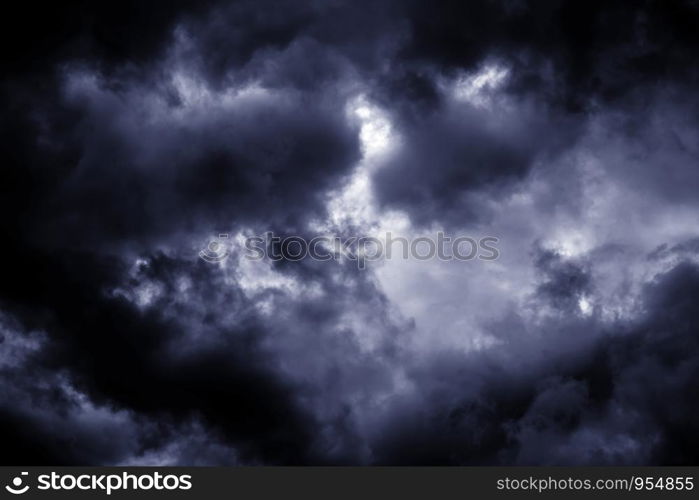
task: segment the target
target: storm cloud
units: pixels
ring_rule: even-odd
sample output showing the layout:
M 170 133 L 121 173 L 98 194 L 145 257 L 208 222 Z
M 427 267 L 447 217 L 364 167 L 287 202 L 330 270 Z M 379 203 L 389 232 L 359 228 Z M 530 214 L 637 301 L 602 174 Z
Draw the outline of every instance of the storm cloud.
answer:
M 0 171 L 0 267 L 0 435 L 3 464 L 261 465 L 265 464 L 538 465 L 679 465 L 697 462 L 696 386 L 699 382 L 699 287 L 697 66 L 699 7 L 695 1 L 566 3 L 557 1 L 385 2 L 362 6 L 352 2 L 67 2 L 40 12 L 26 6 L 4 15 L 3 46 L 7 74 L 0 87 L 3 167 Z M 350 259 L 249 261 L 239 244 L 243 237 L 269 231 L 285 236 L 366 235 L 425 236 L 434 233 L 498 237 L 498 261 L 386 259 L 359 270 Z M 221 234 L 231 243 L 226 259 L 214 264 L 197 254 Z

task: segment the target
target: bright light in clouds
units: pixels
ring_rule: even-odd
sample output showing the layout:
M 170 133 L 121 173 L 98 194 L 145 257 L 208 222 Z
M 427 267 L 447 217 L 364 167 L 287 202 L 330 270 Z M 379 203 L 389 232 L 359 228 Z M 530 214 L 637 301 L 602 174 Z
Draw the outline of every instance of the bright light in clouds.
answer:
M 509 74 L 509 69 L 496 65 L 491 64 L 485 66 L 478 72 L 460 77 L 454 85 L 453 94 L 456 100 L 467 101 L 477 106 L 485 106 L 489 103 L 490 93 L 498 89 L 504 82 Z
M 579 256 L 586 253 L 593 248 L 591 241 L 591 237 L 587 235 L 581 230 L 567 227 L 561 228 L 554 228 L 554 234 L 545 246 L 552 249 L 564 257 L 570 258 Z
M 582 314 L 586 316 L 588 316 L 592 313 L 593 307 L 591 302 L 589 298 L 585 296 L 584 296 L 579 299 L 578 305 Z
M 189 73 L 185 70 L 176 70 L 173 74 L 171 80 L 173 86 L 182 102 L 183 108 L 209 107 L 214 106 L 229 107 L 246 100 L 254 100 L 265 99 L 273 97 L 270 91 L 264 88 L 257 83 L 253 82 L 240 87 L 230 87 L 222 91 L 218 92 L 210 88 L 205 81 Z
M 365 96 L 361 95 L 351 100 L 347 107 L 347 119 L 358 124 L 360 144 L 362 151 L 362 158 L 351 176 L 342 187 L 330 193 L 328 203 L 329 221 L 315 221 L 314 228 L 322 230 L 330 230 L 334 226 L 351 225 L 365 228 L 369 233 L 369 228 L 379 223 L 380 219 L 377 213 L 371 191 L 370 180 L 370 175 L 373 170 L 380 167 L 382 157 L 390 153 L 399 144 L 399 139 L 386 113 L 381 108 L 370 102 Z
M 347 111 L 350 120 L 359 122 L 359 139 L 361 143 L 364 164 L 369 163 L 381 155 L 389 152 L 392 146 L 394 146 L 397 138 L 387 114 L 380 108 L 368 100 L 364 94 L 356 97 L 349 103 Z
M 360 140 L 364 157 L 364 161 L 371 160 L 384 153 L 388 152 L 393 142 L 396 138 L 389 120 L 386 114 L 378 107 L 369 102 L 365 96 L 359 96 L 352 101 L 349 106 L 350 119 L 358 119 L 360 124 Z

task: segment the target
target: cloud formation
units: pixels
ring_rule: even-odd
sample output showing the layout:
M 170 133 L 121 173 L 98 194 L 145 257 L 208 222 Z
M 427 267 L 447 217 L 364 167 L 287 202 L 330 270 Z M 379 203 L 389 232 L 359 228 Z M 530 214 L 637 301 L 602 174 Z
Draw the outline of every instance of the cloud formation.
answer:
M 361 7 L 351 2 L 167 2 L 145 8 L 137 2 L 53 6 L 40 16 L 28 7 L 5 18 L 23 34 L 5 41 L 8 76 L 0 87 L 3 167 L 0 171 L 0 228 L 7 237 L 0 247 L 0 437 L 4 464 L 423 464 L 666 464 L 697 463 L 697 404 L 693 392 L 699 380 L 698 318 L 693 302 L 699 291 L 697 215 L 697 53 L 699 14 L 696 2 L 525 2 L 386 2 Z M 500 258 L 495 262 L 385 260 L 361 270 L 348 260 L 248 262 L 236 245 L 227 260 L 213 265 L 196 257 L 212 236 L 274 233 L 312 238 L 323 234 L 422 236 L 433 231 L 499 237 Z

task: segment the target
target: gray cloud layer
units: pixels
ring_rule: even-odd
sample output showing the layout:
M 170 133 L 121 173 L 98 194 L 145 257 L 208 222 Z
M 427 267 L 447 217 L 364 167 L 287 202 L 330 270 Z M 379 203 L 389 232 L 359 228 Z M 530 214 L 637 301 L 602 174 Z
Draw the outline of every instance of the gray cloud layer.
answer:
M 0 435 L 3 464 L 688 464 L 697 462 L 696 386 L 699 379 L 697 216 L 697 9 L 696 2 L 442 2 L 376 2 L 366 8 L 343 2 L 240 2 L 165 2 L 161 5 L 70 3 L 38 16 L 30 8 L 5 17 L 24 34 L 4 41 L 13 51 L 1 88 L 4 169 L 0 170 L 0 227 L 7 237 L 0 249 Z M 432 228 L 498 234 L 502 257 L 496 264 L 387 262 L 360 272 L 350 261 L 247 263 L 236 254 L 219 266 L 196 259 L 196 252 L 211 234 L 267 231 L 312 237 L 330 230 L 345 233 L 393 227 L 413 236 Z

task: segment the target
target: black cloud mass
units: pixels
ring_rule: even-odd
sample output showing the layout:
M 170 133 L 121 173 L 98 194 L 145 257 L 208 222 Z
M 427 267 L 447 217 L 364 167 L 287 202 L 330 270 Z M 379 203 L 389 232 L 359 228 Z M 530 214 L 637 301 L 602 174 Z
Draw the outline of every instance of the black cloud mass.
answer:
M 699 65 L 699 1 L 598 1 L 239 1 L 25 3 L 4 13 L 0 193 L 0 455 L 3 464 L 49 465 L 685 465 L 699 462 Z M 235 246 L 224 262 L 209 263 L 196 255 L 212 238 L 224 232 L 234 239 L 270 231 L 283 235 L 372 234 L 381 231 L 412 238 L 436 232 L 498 237 L 500 257 L 496 262 L 386 259 L 359 270 L 350 260 L 248 261 Z

